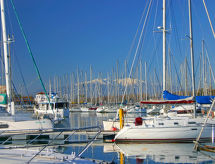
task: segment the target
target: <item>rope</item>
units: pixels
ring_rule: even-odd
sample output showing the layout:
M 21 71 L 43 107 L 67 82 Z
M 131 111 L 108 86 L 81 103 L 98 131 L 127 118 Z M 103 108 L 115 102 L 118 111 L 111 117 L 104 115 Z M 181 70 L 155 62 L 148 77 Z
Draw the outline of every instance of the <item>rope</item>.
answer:
M 203 0 L 203 2 L 207 16 L 210 24 L 211 29 L 213 33 L 214 38 L 215 38 L 215 34 L 212 24 L 208 11 L 205 3 L 205 0 Z
M 208 119 L 211 112 L 212 111 L 215 104 L 215 100 L 214 98 L 211 106 L 207 114 L 207 116 L 204 121 L 204 124 L 203 124 L 199 134 L 197 138 L 196 139 L 195 144 L 193 149 L 196 150 L 197 150 L 199 141 L 201 137 L 203 131 Z
M 31 57 L 33 61 L 33 62 L 36 72 L 41 84 L 44 91 L 49 102 L 50 105 L 50 100 L 49 98 L 43 82 L 38 68 L 34 57 L 28 41 L 22 25 L 17 12 L 13 2 L 13 0 L 10 0 L 11 3 L 16 17 L 18 23 L 22 34 L 24 38 L 27 48 L 29 52 L 29 54 Z

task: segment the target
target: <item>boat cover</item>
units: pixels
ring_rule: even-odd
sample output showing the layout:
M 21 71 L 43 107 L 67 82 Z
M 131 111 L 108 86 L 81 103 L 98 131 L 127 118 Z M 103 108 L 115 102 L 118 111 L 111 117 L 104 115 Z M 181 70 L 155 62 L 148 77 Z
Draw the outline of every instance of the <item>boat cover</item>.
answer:
M 164 91 L 163 92 L 163 99 L 166 100 L 174 100 L 185 99 L 189 97 L 192 97 L 190 96 L 184 96 L 176 95 L 171 93 L 166 90 Z M 200 104 L 211 104 L 213 99 L 215 98 L 215 96 L 196 96 L 196 102 Z

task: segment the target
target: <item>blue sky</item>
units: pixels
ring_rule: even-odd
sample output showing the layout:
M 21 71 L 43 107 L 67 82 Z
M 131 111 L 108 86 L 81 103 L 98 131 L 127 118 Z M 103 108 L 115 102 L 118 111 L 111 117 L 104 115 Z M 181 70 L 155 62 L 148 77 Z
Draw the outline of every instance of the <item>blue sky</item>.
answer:
M 35 0 L 19 0 L 14 2 L 33 52 L 43 78 L 46 82 L 50 76 L 68 74 L 76 71 L 77 67 L 84 71 L 88 71 L 91 64 L 95 72 L 111 72 L 113 67 L 116 67 L 116 61 L 123 65 L 125 59 L 132 60 L 135 51 L 133 50 L 130 56 L 128 54 L 138 26 L 141 17 L 145 7 L 149 1 L 145 0 Z M 167 19 L 167 28 L 171 29 L 167 38 L 176 61 L 181 64 L 185 56 L 189 56 L 189 42 L 185 36 L 189 34 L 188 21 L 187 0 L 174 0 L 168 8 L 167 15 L 172 17 Z M 154 66 L 159 66 L 155 69 L 161 70 L 162 52 L 162 35 L 154 32 L 157 26 L 162 26 L 162 5 L 161 0 L 154 0 L 150 12 L 145 31 L 142 54 L 138 57 L 149 63 L 149 73 L 154 71 Z M 214 45 L 214 40 L 201 0 L 193 0 L 194 4 L 193 10 L 194 32 L 194 38 L 195 48 L 194 52 L 198 54 L 196 58 L 196 63 L 198 63 L 199 57 L 201 50 L 201 39 L 207 39 L 208 51 L 213 59 Z M 29 56 L 23 40 L 18 28 L 18 24 L 15 21 L 14 14 L 10 8 L 7 14 L 10 18 L 9 22 L 10 32 L 15 35 L 14 53 L 17 57 L 22 68 L 23 74 L 32 85 L 38 81 Z M 210 14 L 215 26 L 213 6 L 215 6 L 215 1 L 211 0 L 206 0 Z M 161 76 L 163 75 L 158 71 Z

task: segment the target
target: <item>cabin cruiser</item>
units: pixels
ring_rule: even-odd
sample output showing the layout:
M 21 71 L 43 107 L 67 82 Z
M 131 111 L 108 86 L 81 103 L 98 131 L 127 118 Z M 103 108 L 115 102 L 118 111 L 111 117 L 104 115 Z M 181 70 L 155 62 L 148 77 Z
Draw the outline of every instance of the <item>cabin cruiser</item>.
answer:
M 38 117 L 47 117 L 51 118 L 55 120 L 61 120 L 65 118 L 65 117 L 69 117 L 69 113 L 68 102 L 62 99 L 55 93 L 51 93 L 48 95 L 47 95 L 43 92 L 41 92 L 36 95 L 35 99 L 34 114 Z

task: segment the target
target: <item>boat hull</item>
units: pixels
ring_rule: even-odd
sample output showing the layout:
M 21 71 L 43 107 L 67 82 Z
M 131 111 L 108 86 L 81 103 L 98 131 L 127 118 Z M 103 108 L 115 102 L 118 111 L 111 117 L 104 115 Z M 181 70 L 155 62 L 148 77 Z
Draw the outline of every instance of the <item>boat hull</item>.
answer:
M 2 125 L 4 124 L 5 125 L 9 125 L 4 127 L 5 128 L 0 128 L 0 131 L 6 131 L 4 130 L 11 131 L 9 130 L 20 131 L 33 131 L 48 130 L 52 130 L 53 128 L 53 122 L 52 124 L 51 120 L 47 119 L 43 119 L 39 120 L 34 120 L 18 121 L 0 121 L 1 126 Z
M 150 127 L 152 128 L 146 127 L 139 127 L 135 126 L 135 128 L 130 127 L 126 127 L 121 130 L 116 136 L 114 140 L 117 142 L 131 142 L 129 141 L 136 142 L 193 142 L 198 136 L 200 132 L 201 128 L 201 126 L 194 126 L 186 127 L 188 126 L 180 127 L 161 127 L 163 128 L 157 127 Z M 205 127 L 201 137 L 201 141 L 208 141 L 212 140 L 213 132 L 213 127 L 209 126 Z

